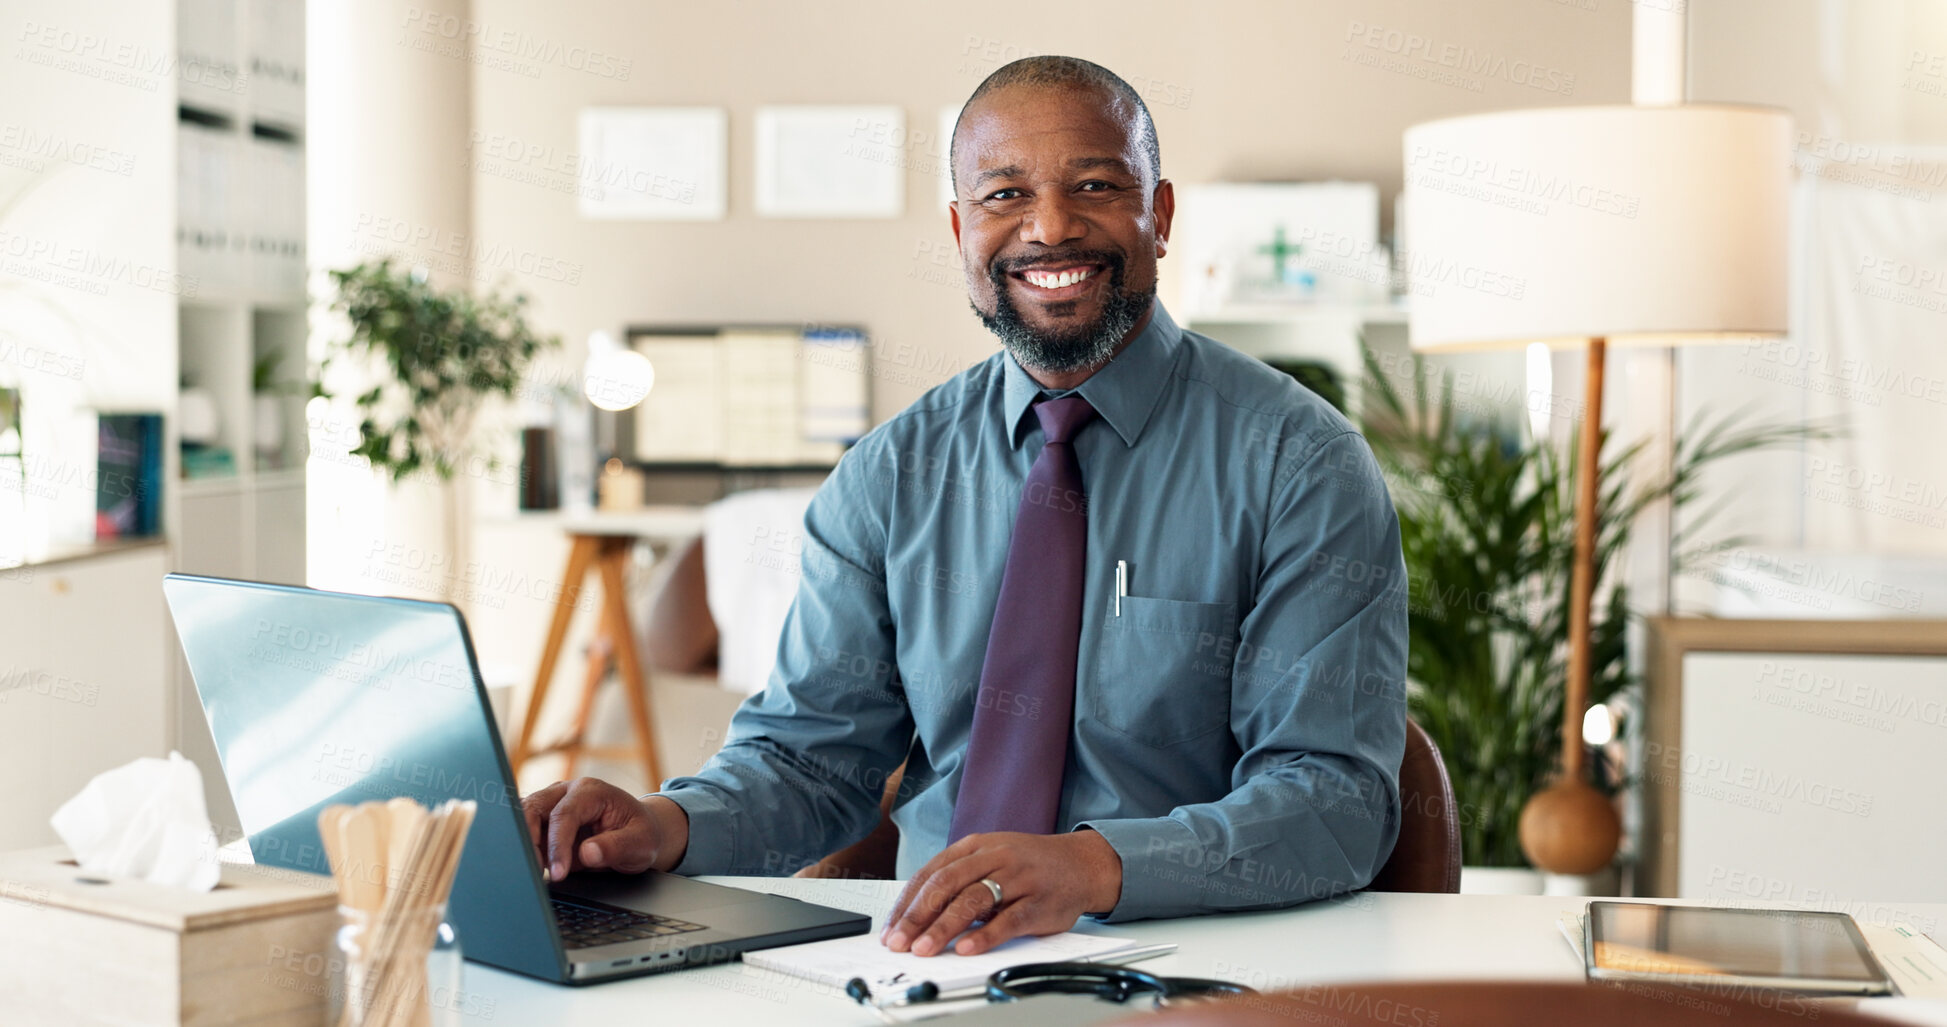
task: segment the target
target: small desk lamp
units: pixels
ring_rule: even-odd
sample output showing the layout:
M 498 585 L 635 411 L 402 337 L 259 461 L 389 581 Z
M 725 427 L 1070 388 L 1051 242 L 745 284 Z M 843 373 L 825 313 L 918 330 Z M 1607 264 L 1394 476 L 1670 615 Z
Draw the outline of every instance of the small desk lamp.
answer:
M 1561 765 L 1554 784 L 1531 798 L 1519 818 L 1522 849 L 1536 866 L 1555 873 L 1587 874 L 1605 867 L 1615 856 L 1621 829 L 1613 805 L 1584 778 L 1582 730 L 1590 673 L 1590 633 L 1604 356 L 1607 343 L 1675 345 L 1715 336 L 1775 335 L 1786 332 L 1791 120 L 1782 110 L 1722 105 L 1560 107 L 1465 116 L 1415 125 L 1406 131 L 1402 247 L 1412 285 L 1408 329 L 1412 348 L 1433 352 L 1528 345 L 1587 345 L 1586 407 L 1580 438 Z

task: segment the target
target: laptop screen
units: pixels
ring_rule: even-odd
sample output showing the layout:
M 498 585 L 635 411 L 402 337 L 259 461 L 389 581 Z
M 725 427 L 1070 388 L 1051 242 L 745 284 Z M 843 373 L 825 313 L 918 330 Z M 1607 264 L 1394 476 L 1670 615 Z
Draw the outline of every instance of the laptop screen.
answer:
M 327 805 L 406 797 L 430 807 L 448 799 L 473 799 L 479 806 L 457 873 L 447 912 L 467 956 L 541 977 L 558 977 L 561 963 L 542 882 L 485 693 L 478 683 L 471 645 L 458 611 L 444 604 L 171 574 L 163 588 L 253 856 L 258 864 L 329 874 L 317 827 L 317 815 Z

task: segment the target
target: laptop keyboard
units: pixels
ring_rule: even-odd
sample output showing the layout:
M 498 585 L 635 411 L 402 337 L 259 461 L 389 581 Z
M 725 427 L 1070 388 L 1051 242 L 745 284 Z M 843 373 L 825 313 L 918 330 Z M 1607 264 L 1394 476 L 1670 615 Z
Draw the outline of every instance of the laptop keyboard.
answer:
M 594 907 L 553 899 L 552 904 L 558 927 L 565 946 L 572 949 L 589 947 L 703 930 L 705 926 L 672 918 L 609 907 Z

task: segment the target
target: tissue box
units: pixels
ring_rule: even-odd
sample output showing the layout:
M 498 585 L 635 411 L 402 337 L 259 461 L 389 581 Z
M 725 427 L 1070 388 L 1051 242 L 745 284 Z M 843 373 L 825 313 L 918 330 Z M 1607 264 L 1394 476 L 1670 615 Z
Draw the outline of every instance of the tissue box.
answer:
M 245 865 L 224 865 L 219 885 L 209 893 L 165 887 L 141 881 L 96 879 L 75 865 L 63 845 L 0 855 L 0 1018 L 8 1024 L 43 1024 L 318 1025 L 325 1020 L 338 918 L 336 893 L 328 877 Z

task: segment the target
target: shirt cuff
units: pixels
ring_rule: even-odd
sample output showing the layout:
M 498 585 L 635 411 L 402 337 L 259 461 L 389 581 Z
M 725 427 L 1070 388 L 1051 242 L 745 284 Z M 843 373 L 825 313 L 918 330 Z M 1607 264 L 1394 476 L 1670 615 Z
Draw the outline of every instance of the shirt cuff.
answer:
M 688 822 L 688 837 L 684 858 L 671 872 L 685 876 L 729 873 L 734 862 L 736 819 L 730 813 L 721 797 L 708 788 L 687 787 L 650 794 L 666 797 L 685 812 Z
M 1203 893 L 1203 876 L 1182 865 L 1183 856 L 1171 861 L 1167 854 L 1196 851 L 1200 848 L 1191 827 L 1168 817 L 1145 819 L 1116 819 L 1084 822 L 1076 826 L 1093 830 L 1108 842 L 1121 860 L 1121 891 L 1114 909 L 1105 914 L 1093 914 L 1101 922 L 1117 922 L 1149 918 L 1178 916 L 1210 911 L 1213 905 Z

